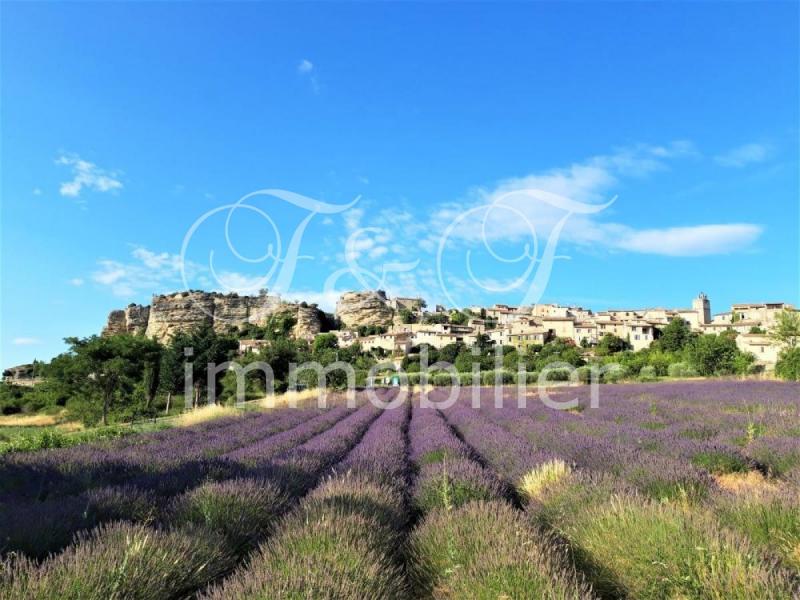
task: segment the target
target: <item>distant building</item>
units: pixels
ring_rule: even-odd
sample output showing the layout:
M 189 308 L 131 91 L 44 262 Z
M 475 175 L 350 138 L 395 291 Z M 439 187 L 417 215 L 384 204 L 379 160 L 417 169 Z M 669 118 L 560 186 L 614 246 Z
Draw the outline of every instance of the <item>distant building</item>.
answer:
M 711 315 L 710 302 L 706 294 L 702 292 L 692 301 L 692 308 L 698 315 L 698 321 L 701 326 L 709 323 L 712 321 Z

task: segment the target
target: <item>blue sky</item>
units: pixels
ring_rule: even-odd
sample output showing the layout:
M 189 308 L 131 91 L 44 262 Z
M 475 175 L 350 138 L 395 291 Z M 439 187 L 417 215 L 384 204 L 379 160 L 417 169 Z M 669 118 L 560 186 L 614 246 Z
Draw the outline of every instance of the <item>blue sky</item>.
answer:
M 188 287 L 247 291 L 276 285 L 283 266 L 284 296 L 305 298 L 331 308 L 337 292 L 380 283 L 393 294 L 423 294 L 431 304 L 515 303 L 531 297 L 591 307 L 687 306 L 701 289 L 711 297 L 713 312 L 725 311 L 732 302 L 778 300 L 798 303 L 798 4 L 790 3 L 289 4 L 128 2 L 124 3 L 2 3 L 2 366 L 54 355 L 63 349 L 62 337 L 98 333 L 110 309 Z M 325 204 L 300 206 L 268 194 L 254 195 L 233 211 L 223 208 L 264 189 L 288 190 Z M 276 237 L 266 216 L 273 221 L 283 244 L 277 270 L 268 278 L 273 259 L 261 259 Z M 316 208 L 298 247 L 297 265 L 287 256 L 290 237 Z M 550 238 L 558 241 L 552 262 L 544 256 Z

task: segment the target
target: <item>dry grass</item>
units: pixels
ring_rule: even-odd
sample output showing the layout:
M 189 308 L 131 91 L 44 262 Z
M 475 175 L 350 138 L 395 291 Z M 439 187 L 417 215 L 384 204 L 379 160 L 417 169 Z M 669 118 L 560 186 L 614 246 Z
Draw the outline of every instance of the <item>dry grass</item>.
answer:
M 66 411 L 62 411 L 55 414 L 28 414 L 0 415 L 0 426 L 5 427 L 46 427 L 57 426 L 61 429 L 68 431 L 73 431 L 78 429 L 82 429 L 82 424 L 75 422 L 64 422 Z
M 240 410 L 236 408 L 219 405 L 207 405 L 182 414 L 176 417 L 173 424 L 178 427 L 182 427 L 196 425 L 210 420 L 224 417 L 235 416 L 242 414 Z
M 67 422 L 61 423 L 56 426 L 58 430 L 67 433 L 75 432 L 84 430 L 85 428 L 84 424 L 80 422 L 74 421 L 69 421 Z
M 523 476 L 519 484 L 518 488 L 520 492 L 526 499 L 531 500 L 540 498 L 542 494 L 571 474 L 571 467 L 561 460 L 551 460 L 540 465 Z
M 323 391 L 323 388 L 311 388 L 303 390 L 288 391 L 283 394 L 268 396 L 258 401 L 258 406 L 262 408 L 276 408 L 289 406 L 290 407 L 295 407 L 303 405 L 312 401 L 317 401 Z M 327 396 L 332 397 L 334 393 L 328 393 Z
M 748 471 L 743 473 L 739 472 L 722 474 L 714 476 L 714 478 L 721 489 L 734 493 L 761 492 L 773 491 L 777 489 L 776 484 L 768 480 L 759 471 Z

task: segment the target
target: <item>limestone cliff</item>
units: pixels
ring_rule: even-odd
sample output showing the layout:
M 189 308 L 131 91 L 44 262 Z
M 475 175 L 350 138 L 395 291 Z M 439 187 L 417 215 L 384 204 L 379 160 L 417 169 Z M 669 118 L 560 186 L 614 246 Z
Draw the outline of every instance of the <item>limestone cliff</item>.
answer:
M 150 310 L 150 306 L 144 306 L 136 304 L 132 304 L 124 309 L 112 311 L 109 315 L 106 326 L 103 330 L 103 335 L 110 335 L 122 333 L 139 334 L 144 333 L 147 328 Z
M 256 296 L 244 296 L 196 291 L 186 291 L 170 294 L 154 295 L 150 307 L 132 304 L 125 309 L 111 311 L 102 333 L 107 336 L 122 333 L 143 333 L 160 341 L 166 341 L 178 332 L 187 332 L 207 323 L 220 333 L 236 330 L 247 324 L 264 325 L 269 317 L 279 312 L 290 312 L 296 320 L 292 335 L 299 339 L 312 339 L 321 329 L 320 311 L 314 306 L 283 302 L 279 297 L 263 293 Z
M 376 291 L 354 292 L 346 292 L 340 296 L 336 306 L 336 315 L 341 321 L 344 327 L 354 328 L 364 325 L 370 325 L 387 326 L 391 324 L 393 313 L 387 302 L 386 294 L 381 289 Z

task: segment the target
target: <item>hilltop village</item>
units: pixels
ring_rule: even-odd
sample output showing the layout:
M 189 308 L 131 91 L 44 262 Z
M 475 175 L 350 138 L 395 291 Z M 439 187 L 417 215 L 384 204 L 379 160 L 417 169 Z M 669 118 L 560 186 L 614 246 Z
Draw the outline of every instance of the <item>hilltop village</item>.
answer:
M 154 296 L 150 306 L 131 304 L 126 309 L 111 311 L 103 334 L 140 333 L 164 341 L 177 331 L 187 331 L 200 324 L 211 323 L 216 331 L 246 330 L 248 324 L 260 325 L 275 314 L 287 314 L 293 319 L 292 338 L 312 340 L 322 331 L 335 333 L 342 349 L 358 342 L 364 352 L 379 350 L 390 356 L 402 356 L 424 343 L 438 349 L 454 343 L 473 344 L 482 335 L 495 344 L 522 350 L 532 345 L 541 345 L 556 338 L 567 339 L 584 348 L 594 347 L 608 333 L 627 341 L 633 350 L 647 349 L 658 336 L 659 330 L 676 318 L 682 318 L 693 331 L 700 333 L 720 333 L 727 330 L 735 331 L 738 349 L 754 354 L 757 362 L 769 370 L 776 362 L 781 349 L 767 334 L 782 310 L 796 310 L 785 302 L 735 304 L 727 311 L 712 315 L 710 299 L 702 292 L 685 308 L 620 308 L 596 312 L 582 307 L 548 304 L 520 307 L 498 304 L 489 307 L 475 306 L 459 310 L 436 305 L 431 311 L 423 298 L 388 297 L 384 291 L 344 292 L 337 302 L 335 315 L 328 315 L 312 304 L 284 301 L 264 290 L 259 295 L 249 296 L 192 291 Z M 244 338 L 239 341 L 241 353 L 259 349 L 265 340 Z

